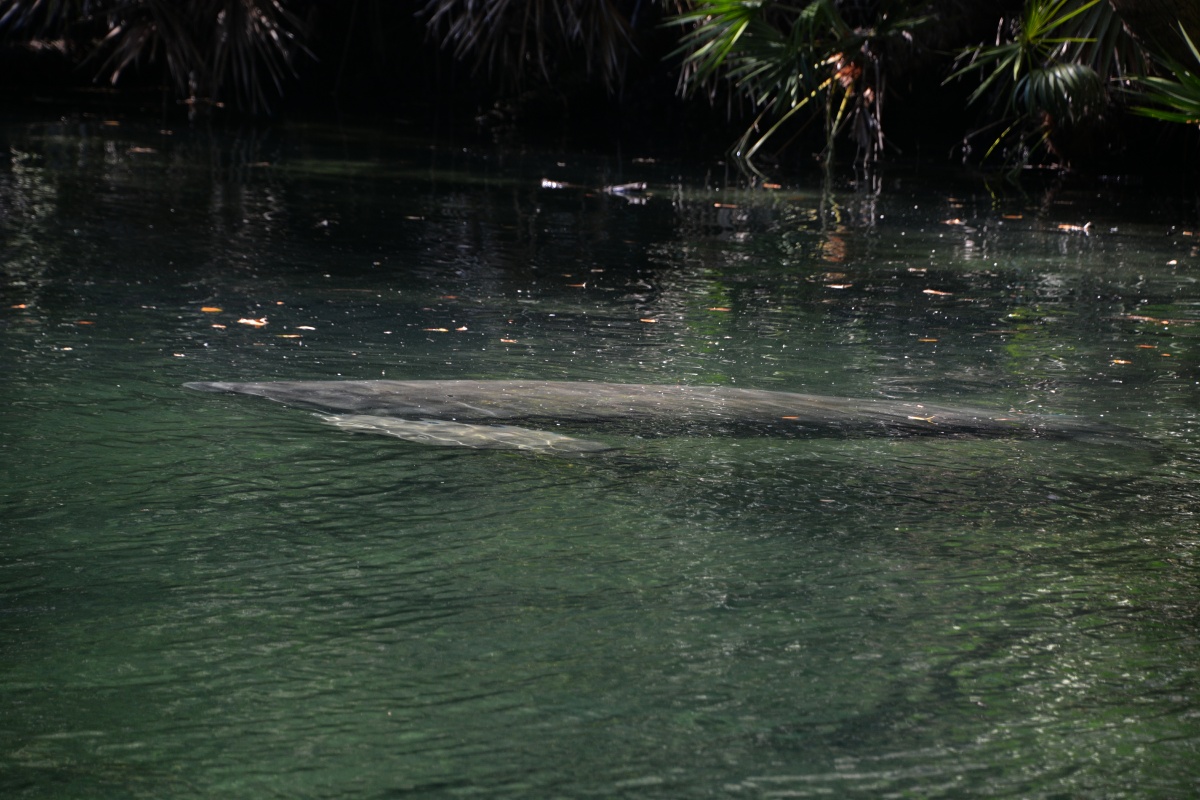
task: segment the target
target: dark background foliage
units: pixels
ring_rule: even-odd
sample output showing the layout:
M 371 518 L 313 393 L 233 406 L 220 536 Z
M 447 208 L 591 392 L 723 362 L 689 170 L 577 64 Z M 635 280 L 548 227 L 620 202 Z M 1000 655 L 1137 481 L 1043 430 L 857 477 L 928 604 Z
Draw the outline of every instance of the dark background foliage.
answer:
M 716 69 L 701 82 L 686 67 L 688 33 L 712 10 L 735 4 L 698 0 L 16 0 L 0 0 L 0 97 L 6 104 L 225 120 L 301 118 L 367 118 L 425 135 L 500 138 L 677 153 L 720 154 L 741 136 L 744 147 L 790 107 L 786 98 L 764 106 L 762 81 L 750 91 Z M 969 102 L 986 74 L 982 62 L 972 75 L 946 80 L 958 68 L 988 56 L 989 48 L 1020 41 L 1022 15 L 1029 7 L 1054 5 L 1055 0 L 1000 0 L 988 4 L 932 0 L 815 0 L 837 19 L 835 34 L 808 43 L 830 49 L 815 66 L 837 80 L 822 119 L 818 102 L 791 118 L 756 153 L 761 165 L 810 161 L 819 155 L 866 160 L 904 158 L 982 162 L 984 154 L 1009 166 L 1066 166 L 1097 173 L 1196 170 L 1197 125 L 1170 125 L 1125 112 L 1131 77 L 1112 67 L 1119 44 L 1187 64 L 1190 54 L 1177 28 L 1200 30 L 1197 5 L 1189 0 L 1106 0 L 1096 10 L 1117 21 L 1106 29 L 1121 40 L 1061 51 L 1024 85 L 1025 97 L 1050 96 L 1063 80 L 1082 75 L 1085 57 L 1104 64 L 1105 94 L 1079 119 L 1064 120 L 1038 108 L 1014 109 L 994 96 Z M 798 42 L 784 9 L 807 6 L 763 3 L 780 41 Z M 751 58 L 771 58 L 770 49 L 753 51 L 754 37 L 742 38 Z M 987 145 L 1006 124 L 1021 135 L 995 138 L 1003 147 Z M 772 74 L 787 74 L 787 52 Z M 1087 5 L 1086 0 L 1067 0 L 1065 10 Z M 676 16 L 694 14 L 690 29 Z M 916 21 L 911 28 L 894 24 L 902 18 Z

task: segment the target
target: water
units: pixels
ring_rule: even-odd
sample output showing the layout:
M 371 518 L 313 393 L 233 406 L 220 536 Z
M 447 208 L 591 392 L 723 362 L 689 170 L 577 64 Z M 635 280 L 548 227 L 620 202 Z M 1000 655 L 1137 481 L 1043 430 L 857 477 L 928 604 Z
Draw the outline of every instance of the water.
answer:
M 232 135 L 84 121 L 6 125 L 0 179 L 0 791 L 4 797 L 1182 797 L 1200 792 L 1200 728 L 1196 502 L 1200 227 L 1196 206 L 1130 188 L 1014 190 L 965 177 L 896 172 L 873 184 L 746 190 L 722 170 L 572 154 L 436 147 L 371 132 L 315 129 Z M 1157 446 L 1051 441 L 882 438 L 796 440 L 569 430 L 621 450 L 572 458 L 424 446 L 328 428 L 311 413 L 252 398 L 186 392 L 184 381 L 343 378 L 542 378 L 708 384 L 1022 408 L 1102 419 L 1134 428 Z M 647 194 L 626 199 L 598 189 L 644 179 Z

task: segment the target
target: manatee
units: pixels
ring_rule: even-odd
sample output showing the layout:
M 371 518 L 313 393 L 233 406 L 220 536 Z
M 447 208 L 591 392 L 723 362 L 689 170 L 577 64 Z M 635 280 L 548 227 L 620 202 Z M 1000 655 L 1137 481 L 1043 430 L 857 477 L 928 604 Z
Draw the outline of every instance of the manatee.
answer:
M 356 415 L 322 415 L 321 420 L 340 428 L 357 432 L 389 435 L 411 442 L 441 446 L 459 446 L 477 449 L 510 449 L 559 454 L 598 452 L 615 449 L 609 445 L 553 433 L 534 430 L 508 425 L 481 425 L 431 419 L 413 420 L 395 417 Z
M 734 435 L 849 436 L 859 435 L 1021 437 L 1131 442 L 1138 437 L 1129 430 L 1102 422 L 1063 416 L 875 398 L 834 397 L 722 386 L 663 385 L 517 380 L 346 380 L 338 381 L 202 382 L 184 384 L 189 389 L 260 396 L 280 402 L 344 415 L 331 423 L 350 430 L 380 433 L 430 444 L 533 450 L 543 452 L 586 452 L 607 449 L 604 445 L 526 428 L 564 424 L 614 427 L 623 432 L 662 434 L 713 432 Z

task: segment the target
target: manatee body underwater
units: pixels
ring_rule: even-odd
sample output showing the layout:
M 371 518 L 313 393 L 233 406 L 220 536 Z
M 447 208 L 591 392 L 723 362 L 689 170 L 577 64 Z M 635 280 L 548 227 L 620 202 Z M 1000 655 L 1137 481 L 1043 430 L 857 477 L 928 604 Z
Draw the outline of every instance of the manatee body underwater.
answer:
M 1103 422 L 1072 417 L 881 399 L 835 397 L 720 386 L 664 385 L 512 380 L 341 380 L 337 381 L 202 382 L 183 384 L 191 390 L 259 396 L 286 404 L 328 412 L 323 421 L 347 430 L 387 435 L 424 444 L 490 449 L 510 449 L 559 454 L 598 452 L 613 449 L 610 445 L 537 429 L 562 424 L 615 427 L 620 430 L 737 435 L 812 436 L 861 436 L 868 435 L 1045 438 L 1133 444 L 1142 439 L 1133 431 Z

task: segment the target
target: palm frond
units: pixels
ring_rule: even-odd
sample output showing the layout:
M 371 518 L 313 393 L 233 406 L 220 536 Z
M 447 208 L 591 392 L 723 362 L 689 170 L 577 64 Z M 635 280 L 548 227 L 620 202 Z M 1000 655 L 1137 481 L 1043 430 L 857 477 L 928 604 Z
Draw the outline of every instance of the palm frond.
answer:
M 0 33 L 9 37 L 16 36 L 41 37 L 54 35 L 89 12 L 89 6 L 100 5 L 86 0 L 10 0 L 0 16 Z
M 228 96 L 239 108 L 257 113 L 265 111 L 282 91 L 296 52 L 303 52 L 304 21 L 281 0 L 42 0 L 9 0 L 0 6 L 0 35 L 29 38 L 60 36 L 78 25 L 85 28 L 90 61 L 98 63 L 98 77 L 116 84 L 130 69 L 160 65 L 179 98 L 192 103 L 219 104 Z
M 883 93 L 881 61 L 885 40 L 905 34 L 928 19 L 922 16 L 877 13 L 858 26 L 849 24 L 837 0 L 811 0 L 805 3 L 735 0 L 691 0 L 683 11 L 668 22 L 687 28 L 674 55 L 682 62 L 681 89 L 686 93 L 713 92 L 722 84 L 757 112 L 755 118 L 733 149 L 744 160 L 752 156 L 802 110 L 825 119 L 827 154 L 832 152 L 832 141 L 852 118 L 856 120 L 856 138 L 864 159 L 873 159 L 882 147 L 880 115 Z M 889 10 L 896 11 L 906 4 L 900 1 Z
M 598 73 L 610 90 L 619 84 L 625 59 L 633 47 L 630 22 L 612 0 L 425 0 L 422 12 L 429 35 L 459 59 L 473 61 L 476 68 L 517 87 L 529 79 L 532 71 L 549 81 L 562 64 L 580 52 L 587 73 Z
M 1162 121 L 1189 124 L 1200 124 L 1200 51 L 1181 24 L 1178 30 L 1196 62 L 1193 66 L 1185 65 L 1168 56 L 1160 56 L 1159 60 L 1172 77 L 1154 76 L 1142 76 L 1138 80 L 1146 96 L 1154 105 L 1132 107 L 1135 113 Z

